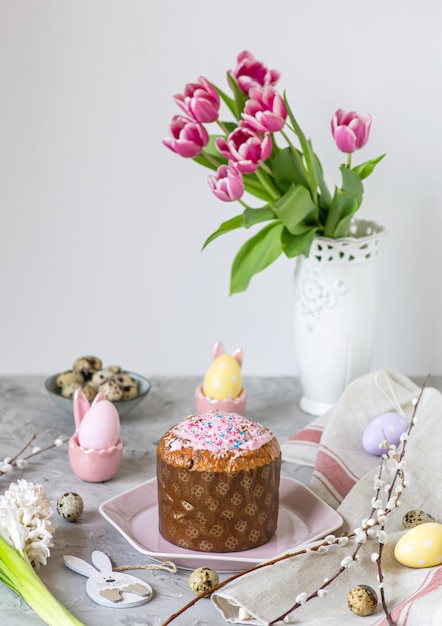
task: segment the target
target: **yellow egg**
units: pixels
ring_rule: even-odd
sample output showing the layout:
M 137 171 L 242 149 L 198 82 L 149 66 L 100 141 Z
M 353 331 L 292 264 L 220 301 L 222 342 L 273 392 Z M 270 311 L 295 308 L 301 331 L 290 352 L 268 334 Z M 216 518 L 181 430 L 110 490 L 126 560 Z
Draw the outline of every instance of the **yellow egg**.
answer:
M 442 524 L 434 522 L 428 522 L 417 526 L 409 530 L 400 538 L 395 547 L 394 554 L 395 558 L 402 564 L 414 568 L 423 568 L 436 566 L 442 564 Z
M 231 399 L 235 398 L 241 393 L 242 387 L 242 379 L 240 366 L 237 360 L 232 355 L 224 354 L 214 360 L 211 364 L 204 378 L 203 385 L 203 393 L 210 398 L 217 400 Z

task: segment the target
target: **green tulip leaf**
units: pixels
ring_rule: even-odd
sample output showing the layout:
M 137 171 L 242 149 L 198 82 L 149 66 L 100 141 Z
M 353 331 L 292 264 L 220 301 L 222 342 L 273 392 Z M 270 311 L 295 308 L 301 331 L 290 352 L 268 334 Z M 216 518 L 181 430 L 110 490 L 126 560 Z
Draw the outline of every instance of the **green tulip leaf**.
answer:
M 305 168 L 302 161 L 302 153 L 297 150 L 295 151 L 289 148 L 284 148 L 276 154 L 272 162 L 272 170 L 276 183 L 284 192 L 288 190 L 292 184 L 301 185 L 308 188 L 309 186 L 305 172 Z
M 275 220 L 276 216 L 274 211 L 268 206 L 264 207 L 256 208 L 247 207 L 244 211 L 242 216 L 243 218 L 243 225 L 245 228 L 249 228 L 254 225 L 262 222 L 271 220 Z
M 356 198 L 348 194 L 341 189 L 336 188 L 330 209 L 327 218 L 324 230 L 324 236 L 334 238 L 346 237 L 349 233 L 350 223 L 353 216 L 359 208 L 360 204 Z
M 263 187 L 262 182 L 259 181 L 255 174 L 244 174 L 243 177 L 244 188 L 246 192 L 268 203 L 274 199 L 274 195 L 265 187 Z
M 297 121 L 292 111 L 287 99 L 286 92 L 284 92 L 284 100 L 289 119 L 292 125 L 293 130 L 297 137 L 301 146 L 308 174 L 308 182 L 311 194 L 313 199 L 316 200 L 318 184 L 316 172 L 315 153 L 314 153 L 311 141 L 307 139 Z
M 234 99 L 234 109 L 231 109 L 232 113 L 238 121 L 241 119 L 241 114 L 244 108 L 244 106 L 247 100 L 247 96 L 240 88 L 238 84 L 232 75 L 228 72 L 227 77 L 228 81 L 233 93 Z M 220 95 L 225 102 L 226 102 L 220 92 Z
M 386 155 L 384 154 L 377 158 L 367 161 L 359 165 L 354 167 L 353 169 L 359 176 L 362 180 L 368 177 L 372 173 L 376 166 Z
M 332 202 L 332 198 L 329 190 L 325 182 L 323 172 L 322 166 L 320 161 L 316 154 L 314 154 L 314 159 L 316 172 L 316 176 L 318 181 L 318 185 L 320 190 L 320 195 L 318 200 L 320 208 L 328 211 Z
M 232 114 L 235 118 L 235 119 L 239 119 L 240 117 L 240 112 L 238 112 L 238 110 L 236 102 L 234 98 L 232 98 L 228 95 L 222 90 L 214 85 L 214 86 L 223 102 L 224 102 Z
M 255 235 L 244 243 L 236 255 L 233 262 L 231 272 L 230 291 L 230 295 L 246 290 L 253 276 L 267 267 L 277 259 L 282 254 L 281 234 L 283 227 L 280 221 L 274 221 L 263 228 Z
M 342 190 L 347 194 L 353 197 L 359 202 L 359 207 L 362 202 L 363 195 L 364 189 L 360 177 L 357 172 L 348 168 L 348 167 L 342 164 L 340 168 L 342 177 Z
M 242 214 L 222 223 L 217 230 L 212 233 L 206 240 L 203 245 L 201 251 L 205 249 L 207 245 L 222 235 L 237 229 L 243 227 Z
M 281 236 L 281 241 L 284 254 L 289 258 L 293 258 L 299 255 L 303 255 L 308 256 L 311 246 L 316 234 L 317 228 L 313 227 L 297 235 L 293 235 L 285 227 Z
M 345 165 L 341 165 L 340 169 L 342 177 L 342 188 L 336 188 L 335 193 L 327 214 L 324 230 L 324 236 L 335 238 L 348 236 L 351 219 L 359 208 L 363 199 L 364 188 L 359 174 Z
M 301 185 L 292 185 L 284 195 L 271 205 L 275 213 L 287 229 L 291 234 L 298 234 L 300 225 L 304 227 L 307 225 L 311 226 L 315 220 L 317 208 L 310 195 L 308 189 Z

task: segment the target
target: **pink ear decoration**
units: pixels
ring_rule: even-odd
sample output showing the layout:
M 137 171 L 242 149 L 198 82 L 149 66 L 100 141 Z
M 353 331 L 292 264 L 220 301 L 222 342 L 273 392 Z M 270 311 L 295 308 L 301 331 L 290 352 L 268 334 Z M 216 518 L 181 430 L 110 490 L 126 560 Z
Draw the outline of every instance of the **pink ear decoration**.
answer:
M 81 389 L 77 389 L 74 394 L 73 401 L 73 410 L 75 425 L 77 430 L 79 429 L 81 422 L 86 414 L 90 407 L 90 403 L 84 393 Z
M 106 398 L 103 392 L 99 391 L 101 392 L 98 392 L 93 400 L 91 407 L 92 406 L 93 406 L 98 402 L 104 400 L 106 400 Z
M 241 348 L 237 348 L 232 354 L 232 356 L 236 359 L 240 366 L 242 366 L 243 362 L 243 351 Z
M 217 341 L 214 346 L 213 351 L 213 360 L 226 353 L 225 352 L 223 345 L 220 341 Z

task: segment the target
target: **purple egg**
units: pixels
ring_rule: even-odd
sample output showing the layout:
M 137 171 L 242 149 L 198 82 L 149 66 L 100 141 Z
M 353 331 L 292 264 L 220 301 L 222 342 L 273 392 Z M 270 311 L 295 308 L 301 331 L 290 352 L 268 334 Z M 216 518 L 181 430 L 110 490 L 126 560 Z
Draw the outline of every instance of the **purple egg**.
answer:
M 372 420 L 367 426 L 364 431 L 362 439 L 362 445 L 365 451 L 373 455 L 380 456 L 388 451 L 386 447 L 380 448 L 382 442 L 386 440 L 390 444 L 399 445 L 401 435 L 408 430 L 409 425 L 406 419 L 398 413 L 392 412 L 388 412 L 380 415 Z

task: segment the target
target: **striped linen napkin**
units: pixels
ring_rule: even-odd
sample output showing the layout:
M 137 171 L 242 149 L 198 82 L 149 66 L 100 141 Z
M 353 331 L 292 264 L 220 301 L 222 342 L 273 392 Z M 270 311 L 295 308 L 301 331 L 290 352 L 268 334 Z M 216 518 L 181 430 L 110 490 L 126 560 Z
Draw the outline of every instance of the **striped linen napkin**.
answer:
M 344 521 L 343 527 L 336 531 L 337 535 L 361 527 L 362 520 L 370 514 L 374 490 L 374 481 L 379 472 L 379 458 L 368 454 L 362 449 L 361 440 L 365 427 L 375 417 L 387 411 L 401 411 L 410 420 L 413 410 L 413 401 L 421 389 L 402 374 L 387 370 L 380 370 L 351 382 L 329 415 L 319 445 L 311 487 L 314 492 L 339 512 Z M 397 562 L 393 553 L 396 542 L 403 535 L 402 516 L 411 509 L 421 509 L 433 515 L 437 521 L 442 522 L 442 492 L 439 488 L 439 479 L 442 469 L 442 393 L 428 386 L 424 391 L 418 407 L 416 423 L 407 444 L 406 457 L 406 477 L 409 482 L 401 497 L 401 506 L 388 515 L 386 526 L 388 540 L 384 547 L 382 562 L 386 600 L 395 626 L 442 626 L 442 566 L 417 569 L 406 567 Z M 277 617 L 292 607 L 298 594 L 310 594 L 321 585 L 325 577 L 331 578 L 339 569 L 341 562 L 354 548 L 330 546 L 325 554 L 310 553 L 285 560 L 240 577 L 212 594 L 212 601 L 227 622 L 267 626 Z M 369 540 L 362 544 L 359 554 L 360 559 L 334 580 L 326 597 L 315 598 L 294 611 L 285 622 L 324 626 L 348 625 L 389 626 L 380 602 L 373 614 L 362 619 L 347 608 L 347 593 L 356 584 L 366 584 L 378 591 L 377 568 L 370 556 L 378 549 L 377 540 Z
M 290 437 L 281 444 L 282 460 L 307 466 L 314 467 L 316 460 L 318 449 L 328 416 L 328 412 L 315 419 L 302 429 Z

